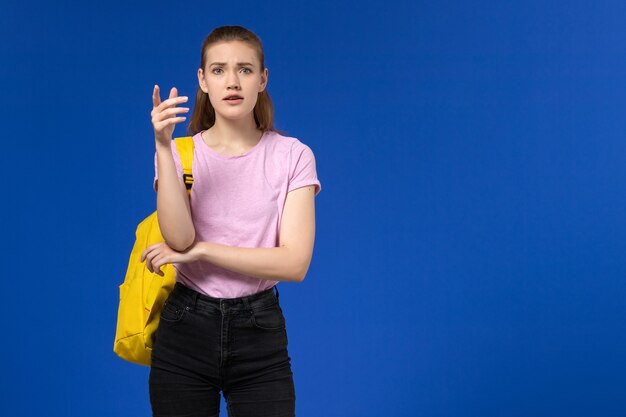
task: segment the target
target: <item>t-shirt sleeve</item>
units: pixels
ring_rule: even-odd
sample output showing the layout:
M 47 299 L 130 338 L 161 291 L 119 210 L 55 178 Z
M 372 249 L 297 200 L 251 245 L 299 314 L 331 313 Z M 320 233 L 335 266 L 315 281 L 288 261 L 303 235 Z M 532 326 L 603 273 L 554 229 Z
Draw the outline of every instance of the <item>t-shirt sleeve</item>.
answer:
M 303 143 L 302 142 L 296 141 L 291 148 L 289 177 L 288 192 L 298 188 L 311 185 L 315 185 L 315 196 L 321 192 L 321 184 L 317 177 L 315 156 L 310 147 Z
M 171 145 L 172 153 L 176 168 L 179 178 L 183 179 L 183 173 L 182 164 L 174 140 L 172 140 Z M 155 150 L 154 159 L 154 171 L 155 173 L 153 181 L 153 188 L 156 193 L 157 189 L 158 171 L 157 153 Z

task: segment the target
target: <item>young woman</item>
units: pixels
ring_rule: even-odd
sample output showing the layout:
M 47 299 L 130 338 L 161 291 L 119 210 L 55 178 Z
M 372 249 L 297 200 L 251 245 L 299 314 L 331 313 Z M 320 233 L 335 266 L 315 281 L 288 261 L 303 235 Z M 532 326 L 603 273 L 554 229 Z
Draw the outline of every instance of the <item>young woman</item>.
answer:
M 266 90 L 268 73 L 260 40 L 255 34 L 240 26 L 225 26 L 213 30 L 203 42 L 198 77 L 199 86 L 189 127 L 194 142 L 193 185 L 188 198 L 180 158 L 172 138 L 175 125 L 186 120 L 187 107 L 176 107 L 188 101 L 172 87 L 168 98 L 161 103 L 158 85 L 154 88 L 152 118 L 156 140 L 154 189 L 157 193 L 157 211 L 164 242 L 149 246 L 141 256 L 150 271 L 162 274 L 159 268 L 165 264 L 174 264 L 177 272 L 175 286 L 164 305 L 154 340 L 149 380 L 150 402 L 154 416 L 218 416 L 221 390 L 231 416 L 295 416 L 295 391 L 287 345 L 287 331 L 276 285 L 279 281 L 301 282 L 306 275 L 312 256 L 315 232 L 314 197 L 322 190 L 317 175 L 314 155 L 307 145 L 274 129 L 272 102 Z

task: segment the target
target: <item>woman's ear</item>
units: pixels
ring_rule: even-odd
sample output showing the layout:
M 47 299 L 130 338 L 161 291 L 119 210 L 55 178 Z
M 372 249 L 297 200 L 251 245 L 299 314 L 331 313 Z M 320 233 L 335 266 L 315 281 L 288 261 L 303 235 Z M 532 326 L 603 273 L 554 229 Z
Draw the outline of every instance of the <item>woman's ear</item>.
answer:
M 261 76 L 261 79 L 260 84 L 262 87 L 259 91 L 259 93 L 265 90 L 266 86 L 267 86 L 268 76 L 268 72 L 267 68 L 265 68 Z
M 204 93 L 208 93 L 208 90 L 205 83 L 203 70 L 200 68 L 199 67 L 197 77 L 198 75 L 198 82 L 200 87 Z

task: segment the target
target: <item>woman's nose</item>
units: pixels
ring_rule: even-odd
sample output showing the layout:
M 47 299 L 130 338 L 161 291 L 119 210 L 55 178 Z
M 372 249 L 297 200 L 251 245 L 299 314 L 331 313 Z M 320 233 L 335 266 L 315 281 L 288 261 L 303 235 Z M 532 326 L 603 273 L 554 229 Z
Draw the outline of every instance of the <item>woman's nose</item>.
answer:
M 236 75 L 232 75 L 231 77 L 230 75 L 227 81 L 229 88 L 234 88 L 238 89 L 239 88 L 239 84 L 238 79 Z

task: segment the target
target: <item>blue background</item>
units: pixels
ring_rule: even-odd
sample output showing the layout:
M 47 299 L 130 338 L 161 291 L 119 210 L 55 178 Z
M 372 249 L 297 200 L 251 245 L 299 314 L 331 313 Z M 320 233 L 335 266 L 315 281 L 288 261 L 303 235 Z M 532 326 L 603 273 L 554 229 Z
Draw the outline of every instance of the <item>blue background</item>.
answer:
M 626 412 L 625 262 L 626 94 L 626 7 L 624 2 L 542 1 L 391 1 L 381 3 L 343 2 L 111 2 L 4 3 L 0 17 L 3 141 L 0 164 L 5 212 L 2 222 L 5 288 L 1 305 L 3 329 L 1 387 L 3 416 L 149 416 L 148 368 L 126 363 L 113 353 L 118 298 L 137 223 L 155 209 L 151 92 L 155 83 L 165 92 L 176 85 L 181 95 L 195 95 L 201 42 L 215 26 L 240 24 L 259 34 L 264 46 L 277 125 L 312 148 L 323 189 L 316 200 L 317 226 L 314 258 L 304 283 L 279 283 L 288 330 L 299 416 L 623 416 Z M 178 125 L 174 136 L 185 136 L 184 125 Z

